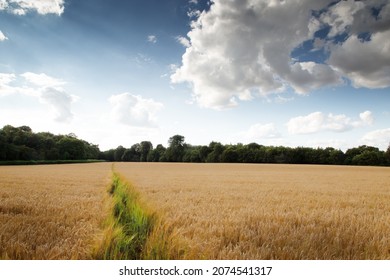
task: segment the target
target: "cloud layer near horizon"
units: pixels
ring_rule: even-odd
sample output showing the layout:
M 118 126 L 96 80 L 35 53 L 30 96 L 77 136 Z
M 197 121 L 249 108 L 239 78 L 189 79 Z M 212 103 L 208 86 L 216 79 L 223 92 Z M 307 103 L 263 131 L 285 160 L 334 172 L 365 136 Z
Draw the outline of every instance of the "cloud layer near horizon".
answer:
M 318 0 L 263 1 L 253 0 L 229 1 L 213 0 L 209 11 L 202 12 L 192 23 L 192 29 L 188 34 L 188 39 L 180 37 L 178 41 L 186 47 L 181 66 L 171 75 L 172 83 L 188 82 L 192 87 L 194 100 L 202 107 L 221 109 L 238 105 L 238 100 L 249 100 L 257 96 L 283 92 L 291 88 L 296 94 L 307 94 L 314 90 L 327 86 L 337 86 L 345 83 L 345 79 L 350 80 L 354 87 L 383 88 L 390 86 L 390 40 L 390 4 L 387 0 L 362 1 L 352 0 L 335 2 L 331 0 Z M 324 59 L 320 61 L 315 59 L 295 57 L 291 54 L 304 48 L 306 52 L 322 52 Z

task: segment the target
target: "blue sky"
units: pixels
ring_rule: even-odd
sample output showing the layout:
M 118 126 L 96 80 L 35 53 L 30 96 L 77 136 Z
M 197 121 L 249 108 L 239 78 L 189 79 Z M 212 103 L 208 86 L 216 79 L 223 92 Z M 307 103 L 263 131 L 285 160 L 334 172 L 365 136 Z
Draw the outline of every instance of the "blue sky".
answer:
M 181 133 L 190 144 L 208 144 L 213 140 L 228 144 L 257 142 L 266 145 L 273 145 L 348 148 L 364 144 L 386 149 L 390 141 L 390 3 L 385 0 L 362 1 L 300 0 L 243 1 L 147 0 L 108 1 L 98 0 L 0 0 L 0 127 L 9 124 L 16 126 L 28 125 L 35 131 L 48 131 L 61 134 L 74 133 L 79 137 L 99 146 L 103 150 L 121 145 L 128 147 L 135 143 L 146 140 L 166 145 L 169 137 Z

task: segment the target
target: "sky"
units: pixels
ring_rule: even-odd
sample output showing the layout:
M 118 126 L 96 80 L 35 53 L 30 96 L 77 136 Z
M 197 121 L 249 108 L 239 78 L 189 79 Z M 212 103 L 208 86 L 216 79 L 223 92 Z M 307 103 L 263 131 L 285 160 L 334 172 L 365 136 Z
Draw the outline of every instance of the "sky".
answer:
M 47 131 L 57 134 L 74 133 L 80 138 L 99 146 L 102 151 L 120 146 L 128 147 L 145 140 L 166 146 L 169 137 L 180 133 L 191 145 L 207 145 L 212 141 L 230 144 L 255 142 L 260 144 L 277 146 L 334 147 L 344 150 L 361 145 L 370 145 L 385 150 L 390 142 L 390 4 L 388 0 L 346 1 L 320 0 L 146 0 L 0 0 L 0 125 L 29 126 L 36 132 Z

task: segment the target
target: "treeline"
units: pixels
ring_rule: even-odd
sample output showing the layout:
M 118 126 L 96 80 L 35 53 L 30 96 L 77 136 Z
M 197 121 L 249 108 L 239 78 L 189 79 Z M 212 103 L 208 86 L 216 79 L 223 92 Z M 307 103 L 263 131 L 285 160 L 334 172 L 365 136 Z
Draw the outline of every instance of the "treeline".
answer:
M 75 160 L 98 159 L 100 154 L 98 146 L 79 139 L 74 134 L 62 135 L 57 135 L 47 132 L 34 133 L 29 126 L 14 127 L 10 125 L 5 125 L 0 131 L 0 161 L 36 161 Z
M 157 162 L 178 162 L 213 163 L 274 163 L 297 164 L 319 164 L 342 165 L 362 165 L 385 166 L 390 165 L 390 145 L 385 153 L 377 148 L 365 145 L 349 149 L 345 152 L 330 147 L 326 148 L 318 148 L 298 147 L 294 148 L 279 146 L 265 146 L 254 143 L 246 144 L 224 145 L 218 142 L 212 142 L 207 146 L 195 146 L 185 143 L 185 138 L 180 135 L 175 135 L 169 139 L 167 148 L 160 144 L 153 148 L 152 142 L 144 141 L 127 148 L 120 146 L 102 153 L 102 158 L 109 161 Z
M 264 146 L 256 143 L 228 145 L 224 145 L 218 142 L 212 142 L 208 145 L 196 146 L 185 143 L 185 136 L 177 135 L 170 137 L 166 148 L 161 143 L 154 148 L 150 141 L 143 141 L 126 148 L 122 146 L 106 151 L 100 151 L 98 146 L 77 138 L 74 134 L 62 135 L 57 135 L 47 132 L 34 133 L 29 126 L 14 127 L 6 124 L 0 131 L 0 161 L 23 161 L 84 160 L 91 159 L 111 161 L 142 162 L 183 162 L 216 163 L 275 163 L 298 164 L 362 165 L 390 166 L 390 145 L 386 152 L 374 147 L 364 145 L 349 149 L 345 152 L 330 147 L 326 148 L 321 148 L 270 146 Z

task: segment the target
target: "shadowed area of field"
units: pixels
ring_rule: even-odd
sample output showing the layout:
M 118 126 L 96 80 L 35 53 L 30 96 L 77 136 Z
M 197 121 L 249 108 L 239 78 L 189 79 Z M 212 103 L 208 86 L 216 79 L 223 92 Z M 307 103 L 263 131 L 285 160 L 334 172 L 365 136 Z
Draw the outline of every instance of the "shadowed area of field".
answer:
M 390 172 L 389 168 L 369 167 L 322 166 L 298 165 L 264 165 L 218 164 L 116 163 L 114 169 L 134 184 L 148 204 L 161 214 L 167 226 L 174 229 L 176 237 L 188 245 L 185 258 L 192 259 L 204 258 L 209 259 L 390 259 Z

